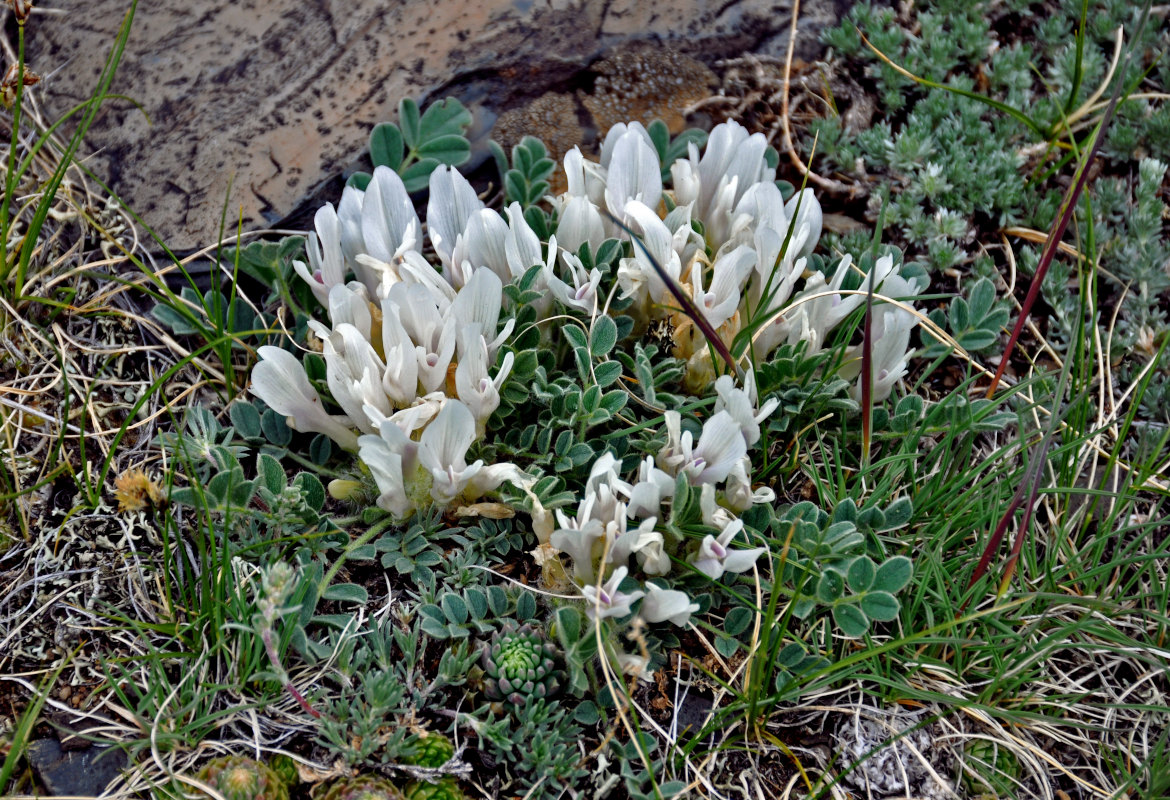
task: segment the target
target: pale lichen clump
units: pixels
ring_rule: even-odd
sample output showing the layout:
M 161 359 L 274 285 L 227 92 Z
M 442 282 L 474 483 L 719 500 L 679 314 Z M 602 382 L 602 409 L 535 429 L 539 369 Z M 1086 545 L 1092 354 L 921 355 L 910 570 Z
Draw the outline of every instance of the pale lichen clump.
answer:
M 686 109 L 710 96 L 712 86 L 717 83 L 715 74 L 702 63 L 674 50 L 653 46 L 636 46 L 624 49 L 594 65 L 592 69 L 599 74 L 591 93 L 581 92 L 581 101 L 591 114 L 599 130 L 604 134 L 616 125 L 635 120 L 647 126 L 656 119 L 663 120 L 673 134 L 684 129 Z

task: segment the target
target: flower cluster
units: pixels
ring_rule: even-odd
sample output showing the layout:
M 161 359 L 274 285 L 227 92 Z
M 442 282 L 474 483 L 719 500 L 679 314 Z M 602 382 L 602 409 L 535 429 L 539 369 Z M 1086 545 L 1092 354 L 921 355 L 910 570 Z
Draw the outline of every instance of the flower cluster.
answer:
M 323 433 L 347 450 L 356 450 L 380 486 L 379 506 L 401 517 L 433 503 L 444 505 L 458 498 L 474 499 L 521 474 L 513 465 L 466 464 L 466 453 L 500 403 L 499 390 L 511 369 L 514 357 L 508 352 L 492 375 L 498 349 L 511 333 L 514 319 L 500 327 L 503 283 L 542 261 L 540 242 L 515 208 L 507 224 L 496 211 L 485 208 L 465 179 L 453 169 L 437 170 L 431 177 L 427 229 L 442 266 L 438 271 L 422 256 L 422 227 L 400 177 L 390 169 L 379 166 L 365 192 L 348 186 L 336 210 L 329 204 L 318 211 L 308 245 L 309 263 L 295 262 L 294 267 L 328 311 L 332 327 L 311 320 L 309 326 L 321 346 L 329 392 L 344 414 L 329 415 L 298 359 L 280 347 L 260 347 L 260 360 L 253 372 L 252 392 L 288 419 L 293 429 Z
M 572 558 L 572 576 L 585 596 L 587 613 L 593 618 L 620 617 L 630 614 L 633 603 L 641 598 L 640 616 L 650 622 L 669 621 L 682 627 L 698 607 L 685 593 L 648 580 L 642 589 L 624 592 L 619 588 L 628 575 L 631 555 L 645 575 L 659 577 L 669 574 L 684 554 L 692 568 L 716 581 L 726 574 L 749 571 L 765 548 L 739 549 L 730 545 L 745 528 L 734 512 L 776 499 L 770 488 L 752 489 L 749 449 L 760 440 L 760 423 L 777 408 L 774 398 L 757 410 L 754 385 L 749 372 L 746 386 L 741 388 L 726 374 L 716 381 L 717 400 L 715 412 L 707 419 L 697 442 L 690 432 L 681 432 L 681 417 L 677 411 L 665 412 L 666 445 L 643 461 L 633 482 L 624 481 L 618 473 L 620 462 L 609 452 L 595 460 L 574 519 L 557 510 L 559 527 L 551 536 L 550 545 Z M 667 541 L 658 524 L 670 510 L 666 503 L 673 497 L 680 479 L 699 490 L 703 523 L 719 532 L 706 537 L 686 555 L 684 541 Z M 603 584 L 598 577 L 608 573 L 609 577 Z
M 681 311 L 654 263 L 687 294 L 727 346 L 747 327 L 751 332 L 753 358 L 763 360 L 777 345 L 806 341 L 808 356 L 824 348 L 829 333 L 864 301 L 860 294 L 843 295 L 841 284 L 854 266 L 849 255 L 840 260 L 831 277 L 807 269 L 807 258 L 821 237 L 822 211 L 811 190 L 802 190 L 785 202 L 766 159 L 766 138 L 730 121 L 714 128 L 701 158 L 692 142 L 687 158 L 670 165 L 674 192 L 665 196 L 660 180 L 658 159 L 648 132 L 638 122 L 614 127 L 606 138 L 600 166 L 584 161 L 576 151 L 565 158 L 570 187 L 559 203 L 563 212 L 557 232 L 563 242 L 589 241 L 594 247 L 608 231 L 599 209 L 602 205 L 640 234 L 641 244 L 619 266 L 617 277 L 624 297 L 633 300 L 633 313 L 647 320 L 668 318 L 672 324 L 675 356 L 688 360 L 688 387 L 699 394 L 715 377 L 709 349 L 701 332 Z M 917 317 L 902 307 L 880 309 L 875 334 L 875 398 L 884 399 L 905 371 L 908 341 Z M 878 261 L 873 286 L 886 297 L 911 298 L 925 289 L 925 281 L 904 279 L 890 256 Z M 660 204 L 672 209 L 660 217 Z
M 431 174 L 426 229 L 435 256 L 433 264 L 422 252 L 423 229 L 399 175 L 384 166 L 376 169 L 365 191 L 347 186 L 338 206 L 319 209 L 308 245 L 308 261 L 294 266 L 329 314 L 330 324 L 308 323 L 325 361 L 328 390 L 342 413 L 330 414 L 297 357 L 277 347 L 261 347 L 251 390 L 301 431 L 320 432 L 359 455 L 379 486 L 378 506 L 403 517 L 422 507 L 476 499 L 507 481 L 528 486 L 532 480 L 513 464 L 467 463 L 467 451 L 484 433 L 514 362 L 510 350 L 496 357 L 516 325 L 504 303 L 504 286 L 527 274 L 539 320 L 551 317 L 558 303 L 567 313 L 598 317 L 603 274 L 582 258 L 584 244 L 595 254 L 607 239 L 628 240 L 612 286 L 637 327 L 667 324 L 675 356 L 686 361 L 686 388 L 699 396 L 714 388 L 716 403 L 697 437 L 683 428 L 678 410 L 662 414 L 667 444 L 646 458 L 628 482 L 611 452 L 596 458 L 574 516 L 533 514 L 545 551 L 572 558 L 572 574 L 593 617 L 625 617 L 640 598 L 639 614 L 648 621 L 684 624 L 696 607 L 686 594 L 657 583 L 682 561 L 712 579 L 749 570 L 764 549 L 735 547 L 745 527 L 736 514 L 775 498 L 771 490 L 752 488 L 750 452 L 760 438 L 760 423 L 776 408 L 776 399 L 759 404 L 752 371 L 717 377 L 711 349 L 692 318 L 679 309 L 674 290 L 684 292 L 723 342 L 761 362 L 780 344 L 804 341 L 810 354 L 824 349 L 829 333 L 864 302 L 864 293 L 841 288 L 854 264 L 846 255 L 829 275 L 808 268 L 808 257 L 820 237 L 823 216 L 810 189 L 784 200 L 768 160 L 766 138 L 730 121 L 714 128 L 701 156 L 696 145 L 669 167 L 670 189 L 650 133 L 637 122 L 611 128 L 595 163 L 574 149 L 564 159 L 568 191 L 550 201 L 556 228 L 543 243 L 515 202 L 502 213 L 485 206 L 458 171 L 442 167 Z M 905 372 L 909 335 L 917 319 L 908 304 L 878 302 L 874 326 L 874 396 L 882 400 Z M 704 522 L 715 532 L 696 543 L 666 540 L 663 523 L 680 480 L 699 492 Z M 883 296 L 913 300 L 925 284 L 903 276 L 891 257 L 883 257 L 873 267 L 872 284 Z M 645 577 L 638 590 L 622 591 L 633 558 Z M 845 370 L 859 371 L 856 353 L 848 353 Z

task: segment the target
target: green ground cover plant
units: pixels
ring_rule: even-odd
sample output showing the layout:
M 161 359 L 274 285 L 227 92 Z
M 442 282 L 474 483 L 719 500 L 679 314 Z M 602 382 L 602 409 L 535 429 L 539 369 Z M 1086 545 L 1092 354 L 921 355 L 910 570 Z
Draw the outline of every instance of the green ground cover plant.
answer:
M 1170 460 L 1166 77 L 1164 13 L 1121 4 L 935 3 L 897 10 L 864 3 L 823 36 L 830 53 L 801 77 L 790 62 L 724 64 L 726 92 L 707 106 L 719 124 L 671 136 L 663 123 L 615 125 L 589 157 L 576 150 L 556 165 L 536 138 L 493 153 L 498 176 L 482 194 L 461 173 L 471 116 L 458 100 L 401 104 L 398 122 L 373 129 L 370 173 L 357 173 L 303 236 L 215 245 L 204 253 L 222 280 L 202 288 L 179 258 L 161 268 L 111 224 L 142 225 L 129 211 L 76 217 L 111 242 L 120 267 L 45 262 L 40 282 L 96 298 L 55 318 L 86 348 L 64 349 L 19 282 L 8 300 L 10 349 L 40 352 L 69 388 L 56 403 L 8 405 L 0 669 L 12 690 L 0 791 L 20 797 L 41 792 L 24 756 L 35 728 L 50 721 L 127 755 L 118 797 L 437 798 L 481 797 L 1163 797 L 1166 787 L 1170 536 L 1165 522 Z M 77 722 L 59 690 L 68 674 L 91 690 Z M 158 343 L 156 360 L 135 371 L 122 358 L 139 337 Z M 47 131 L 36 147 L 55 153 L 67 176 L 76 147 Z M 32 387 L 42 374 L 8 358 L 7 386 Z M 112 313 L 121 291 L 149 299 L 150 314 Z M 58 176 L 40 205 L 69 204 Z M 10 148 L 6 212 L 20 177 Z M 548 196 L 553 171 L 564 170 L 567 191 Z M 792 110 L 781 138 L 773 104 Z

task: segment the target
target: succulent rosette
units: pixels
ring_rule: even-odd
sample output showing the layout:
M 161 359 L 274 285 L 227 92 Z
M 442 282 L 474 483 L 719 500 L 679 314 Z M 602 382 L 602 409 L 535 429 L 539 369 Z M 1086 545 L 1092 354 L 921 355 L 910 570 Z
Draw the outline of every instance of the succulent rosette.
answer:
M 560 690 L 564 674 L 561 655 L 557 647 L 532 625 L 509 625 L 494 635 L 491 644 L 484 649 L 481 659 L 485 674 L 484 685 L 486 697 L 494 701 L 505 701 L 514 706 L 522 706 L 531 699 L 541 699 L 555 696 Z
M 435 783 L 431 783 L 424 781 L 417 781 L 409 784 L 406 790 L 406 800 L 465 800 L 465 795 L 459 787 L 457 782 L 451 778 L 445 778 Z
M 214 759 L 205 765 L 196 776 L 198 780 L 212 787 L 227 800 L 288 800 L 289 796 L 287 785 L 273 769 L 261 762 L 242 756 L 229 755 Z
M 404 800 L 405 796 L 402 790 L 386 779 L 369 774 L 348 778 L 343 778 L 318 788 L 314 793 L 314 800 Z
M 431 732 L 424 735 L 413 736 L 408 745 L 407 755 L 402 759 L 404 763 L 421 767 L 432 768 L 442 767 L 455 753 L 454 744 L 445 735 Z

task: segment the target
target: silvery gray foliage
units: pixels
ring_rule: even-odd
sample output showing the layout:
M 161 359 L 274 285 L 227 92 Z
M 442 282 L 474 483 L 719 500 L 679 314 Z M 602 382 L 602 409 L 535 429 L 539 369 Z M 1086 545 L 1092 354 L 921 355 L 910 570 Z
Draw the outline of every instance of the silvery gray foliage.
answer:
M 844 776 L 845 782 L 875 797 L 912 796 L 931 800 L 956 797 L 953 786 L 946 777 L 950 772 L 950 754 L 935 745 L 937 725 L 929 724 L 917 728 L 925 719 L 925 712 L 911 712 L 895 706 L 891 711 L 858 706 L 853 715 L 842 720 L 834 735 L 834 752 L 843 753 L 843 762 L 848 766 L 862 762 Z

